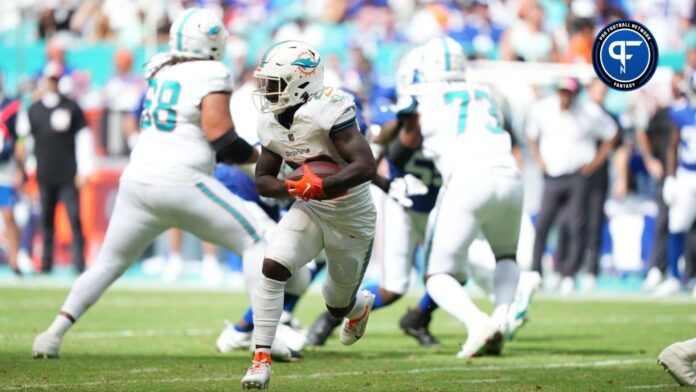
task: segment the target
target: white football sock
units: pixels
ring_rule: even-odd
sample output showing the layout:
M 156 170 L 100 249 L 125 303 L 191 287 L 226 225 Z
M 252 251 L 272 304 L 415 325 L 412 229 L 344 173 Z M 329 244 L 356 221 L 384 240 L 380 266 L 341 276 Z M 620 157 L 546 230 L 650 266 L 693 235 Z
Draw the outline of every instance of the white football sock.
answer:
M 356 300 L 354 305 L 350 312 L 345 316 L 350 320 L 356 319 L 362 316 L 365 310 L 366 302 L 366 298 L 361 291 L 356 296 Z
M 52 324 L 49 327 L 47 331 L 58 336 L 62 338 L 65 333 L 72 326 L 72 322 L 65 316 L 60 313 L 54 320 Z
M 426 285 L 427 291 L 435 302 L 448 313 L 466 325 L 467 329 L 474 327 L 483 319 L 487 318 L 487 315 L 480 311 L 476 305 L 471 300 L 466 290 L 455 278 L 450 275 L 444 274 L 437 274 L 429 277 Z
M 62 308 L 61 309 L 69 314 L 77 320 L 87 309 L 97 301 L 105 290 L 121 275 L 128 265 L 127 263 L 115 263 L 97 262 L 94 266 L 82 274 L 75 282 Z
M 503 259 L 498 262 L 494 271 L 493 281 L 494 285 L 495 307 L 492 317 L 495 322 L 500 324 L 506 322 L 510 306 L 515 298 L 520 273 L 518 264 L 513 259 Z
M 273 342 L 281 315 L 284 301 L 284 289 L 287 282 L 270 279 L 263 275 L 260 280 L 253 293 L 251 299 L 254 316 L 254 337 L 256 345 L 271 346 Z

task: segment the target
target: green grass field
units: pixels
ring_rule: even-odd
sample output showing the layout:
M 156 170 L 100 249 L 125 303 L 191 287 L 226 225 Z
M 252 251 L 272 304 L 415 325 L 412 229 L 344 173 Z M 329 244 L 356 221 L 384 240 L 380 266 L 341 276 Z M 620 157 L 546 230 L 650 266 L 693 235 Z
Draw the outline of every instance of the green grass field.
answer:
M 642 389 L 661 390 L 677 389 L 671 378 L 654 363 L 660 350 L 669 343 L 696 335 L 695 305 L 687 301 L 675 302 L 572 300 L 536 299 L 532 311 L 532 320 L 505 349 L 502 356 L 459 361 L 454 356 L 465 336 L 464 328 L 442 311 L 436 313 L 432 330 L 444 343 L 439 350 L 423 350 L 397 329 L 397 319 L 414 299 L 406 298 L 396 305 L 373 313 L 365 338 L 348 349 L 333 339 L 326 347 L 307 349 L 302 363 L 275 364 L 271 388 L 278 391 L 428 391 L 581 390 L 585 391 Z M 94 390 L 143 391 L 240 390 L 239 381 L 249 363 L 250 355 L 247 351 L 221 356 L 213 347 L 224 318 L 235 319 L 246 306 L 246 297 L 241 293 L 193 291 L 184 292 L 111 290 L 66 336 L 59 360 L 33 360 L 30 354 L 33 337 L 50 323 L 67 293 L 65 289 L 42 289 L 0 288 L 0 391 L 19 390 Z M 319 296 L 311 295 L 301 301 L 297 313 L 305 326 L 324 308 Z M 483 308 L 491 307 L 480 299 Z

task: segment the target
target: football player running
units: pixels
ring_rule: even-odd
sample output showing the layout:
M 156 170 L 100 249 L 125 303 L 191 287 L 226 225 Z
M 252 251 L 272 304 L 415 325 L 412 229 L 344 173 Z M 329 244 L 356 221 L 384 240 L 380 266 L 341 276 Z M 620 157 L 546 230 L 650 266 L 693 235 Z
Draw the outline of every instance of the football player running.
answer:
M 236 134 L 229 110 L 231 79 L 229 71 L 222 63 L 227 33 L 220 19 L 208 10 L 193 8 L 182 13 L 171 26 L 168 53 L 157 55 L 147 64 L 148 89 L 141 119 L 141 135 L 120 181 L 120 187 L 104 241 L 96 263 L 77 279 L 58 316 L 46 331 L 37 336 L 33 345 L 34 357 L 58 357 L 63 336 L 76 321 L 133 262 L 140 253 L 160 234 L 169 228 L 178 228 L 192 233 L 202 239 L 224 247 L 242 255 L 245 262 L 260 265 L 265 245 L 262 231 L 255 223 L 243 200 L 229 192 L 222 184 L 211 176 L 216 160 L 234 164 L 249 163 L 257 160 L 259 152 Z
M 391 142 L 386 149 L 384 158 L 389 167 L 389 179 L 378 175 L 372 182 L 389 196 L 375 199 L 382 207 L 378 216 L 380 229 L 375 236 L 375 248 L 382 250 L 373 255 L 373 260 L 381 264 L 381 274 L 379 283 L 372 284 L 363 288 L 375 295 L 372 311 L 391 305 L 401 298 L 408 291 L 415 253 L 419 243 L 423 243 L 428 215 L 435 203 L 441 180 L 432 162 L 418 153 L 409 158 L 407 162 L 393 162 L 390 158 L 391 147 L 396 146 L 398 142 Z M 440 342 L 429 332 L 431 313 L 438 307 L 426 293 L 415 307 L 408 312 L 399 322 L 400 328 L 408 335 L 414 337 L 422 347 L 438 346 Z M 328 311 L 320 314 L 308 332 L 309 344 L 322 346 L 342 320 L 332 317 Z M 389 106 L 380 107 L 373 119 L 370 129 L 384 129 L 386 133 L 390 133 L 399 126 L 396 112 Z M 384 139 L 388 139 L 389 135 L 384 135 Z
M 327 274 L 322 291 L 328 310 L 336 317 L 345 317 L 340 340 L 345 345 L 351 345 L 363 336 L 374 298 L 369 292 L 358 292 L 371 252 L 375 221 L 375 211 L 368 185 L 375 175 L 376 167 L 369 145 L 358 129 L 355 117 L 355 105 L 349 95 L 323 84 L 323 59 L 316 49 L 301 41 L 284 41 L 274 45 L 265 52 L 254 75 L 260 81 L 260 89 L 254 93 L 261 115 L 257 131 L 263 148 L 256 166 L 256 185 L 260 195 L 266 197 L 294 197 L 298 199 L 280 221 L 268 245 L 262 269 L 262 277 L 252 296 L 256 349 L 252 365 L 241 381 L 243 389 L 264 389 L 268 387 L 271 375 L 271 361 L 269 353 L 282 310 L 284 288 L 289 277 L 324 250 L 327 258 Z M 339 172 L 322 179 L 313 173 L 307 164 L 313 160 L 324 160 L 339 164 Z M 296 181 L 280 181 L 277 176 L 284 161 L 293 167 L 303 167 L 303 177 Z
M 245 205 L 252 216 L 256 225 L 261 227 L 264 232 L 264 240 L 270 238 L 279 218 L 279 207 L 270 205 L 260 198 L 256 191 L 254 181 L 246 172 L 235 166 L 220 163 L 212 175 L 232 193 L 245 201 Z M 226 353 L 240 349 L 249 351 L 253 338 L 253 313 L 249 307 L 236 324 L 225 320 L 225 327 L 216 341 L 216 348 L 219 353 Z M 300 353 L 306 342 L 305 335 L 286 325 L 279 325 L 271 352 L 273 360 L 284 361 L 299 361 L 302 357 Z M 313 271 L 305 267 L 289 279 L 284 297 L 284 316 L 289 316 L 298 300 L 307 288 L 311 280 Z M 257 285 L 261 275 L 260 266 L 262 259 L 258 259 L 258 266 L 244 265 L 245 287 L 250 291 Z M 254 142 L 255 136 L 244 139 L 250 142 Z
M 523 193 L 521 176 L 511 151 L 511 136 L 503 130 L 500 112 L 487 87 L 470 83 L 464 80 L 466 60 L 462 47 L 451 38 L 435 38 L 416 49 L 421 59 L 412 79 L 421 81 L 409 87 L 409 94 L 417 104 L 417 109 L 406 118 L 400 136 L 405 146 L 415 148 L 421 144 L 425 155 L 433 159 L 444 180 L 435 209 L 429 219 L 425 251 L 427 291 L 439 306 L 466 325 L 469 337 L 456 357 L 465 358 L 490 353 L 498 353 L 502 347 L 503 333 L 515 295 L 520 274 L 516 256 L 522 210 Z M 490 245 L 497 263 L 493 275 L 493 294 L 495 298 L 495 309 L 491 317 L 485 314 L 472 302 L 462 284 L 466 277 L 465 270 L 466 252 L 480 231 Z

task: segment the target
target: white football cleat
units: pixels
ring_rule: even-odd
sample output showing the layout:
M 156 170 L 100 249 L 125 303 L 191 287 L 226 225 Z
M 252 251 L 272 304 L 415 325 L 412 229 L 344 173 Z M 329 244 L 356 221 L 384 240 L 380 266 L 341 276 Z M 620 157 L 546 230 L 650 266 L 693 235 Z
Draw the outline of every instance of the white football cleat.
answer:
M 203 259 L 201 263 L 201 274 L 203 280 L 206 285 L 215 287 L 221 285 L 224 279 L 224 270 L 220 266 L 218 259 L 214 256 L 208 255 L 204 255 Z
M 582 279 L 581 284 L 581 290 L 585 292 L 589 292 L 593 291 L 596 287 L 597 283 L 597 279 L 595 275 L 591 274 L 588 274 Z
M 225 327 L 219 336 L 216 342 L 216 347 L 219 353 L 228 353 L 232 351 L 242 349 L 246 350 L 250 347 L 252 334 L 251 332 L 245 332 L 237 331 L 232 324 L 228 320 L 224 320 Z
M 169 258 L 164 268 L 163 275 L 163 280 L 166 282 L 174 282 L 179 279 L 184 269 L 183 258 L 176 256 Z
M 246 375 L 242 378 L 241 383 L 243 390 L 267 390 L 270 383 L 271 373 L 271 358 L 269 354 L 263 353 L 256 353 L 253 360 L 252 366 L 247 371 Z
M 572 294 L 575 290 L 575 282 L 573 277 L 564 277 L 561 281 L 559 288 L 559 292 L 563 295 L 568 295 Z
M 658 285 L 655 289 L 653 293 L 654 297 L 665 297 L 670 296 L 677 293 L 681 290 L 681 284 L 679 280 L 673 277 L 670 277 Z
M 536 291 L 541 285 L 543 280 L 540 274 L 534 271 L 523 271 L 520 275 L 516 296 L 509 315 L 509 319 L 505 329 L 505 333 L 507 340 L 512 340 L 515 334 L 528 320 L 529 309 L 531 305 L 532 299 Z
M 375 298 L 374 294 L 370 293 L 369 291 L 363 290 L 361 294 L 365 296 L 365 307 L 362 315 L 355 319 L 351 320 L 347 318 L 344 319 L 340 335 L 340 340 L 342 344 L 347 346 L 355 343 L 363 336 L 366 329 L 370 311 L 371 311 Z
M 648 272 L 644 281 L 642 285 L 642 289 L 646 291 L 652 291 L 661 283 L 663 278 L 662 273 L 658 267 L 652 267 Z
M 59 353 L 62 341 L 62 338 L 52 333 L 45 331 L 37 336 L 34 341 L 32 351 L 34 358 L 49 358 L 53 359 L 59 357 Z
M 669 372 L 678 383 L 683 386 L 696 386 L 696 374 L 694 371 L 693 364 L 696 359 L 696 340 L 690 340 L 682 342 L 674 343 L 662 351 L 658 357 L 658 364 L 662 365 L 665 371 Z
M 20 250 L 17 255 L 17 265 L 22 274 L 32 274 L 34 271 L 33 262 L 30 256 L 26 250 Z
M 475 357 L 483 355 L 487 353 L 495 354 L 499 354 L 504 343 L 504 338 L 500 329 L 490 318 L 486 318 L 478 327 L 468 331 L 468 337 L 460 352 L 457 354 L 457 358 L 462 359 Z

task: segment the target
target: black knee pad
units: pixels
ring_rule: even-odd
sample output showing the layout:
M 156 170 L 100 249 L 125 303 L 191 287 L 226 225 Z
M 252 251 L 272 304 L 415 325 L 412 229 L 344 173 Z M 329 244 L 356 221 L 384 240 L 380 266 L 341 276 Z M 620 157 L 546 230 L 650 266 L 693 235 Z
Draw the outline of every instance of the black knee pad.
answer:
M 263 263 L 262 270 L 262 274 L 267 278 L 279 281 L 287 281 L 291 275 L 290 271 L 286 267 L 279 263 L 273 260 L 269 259 L 265 259 Z

